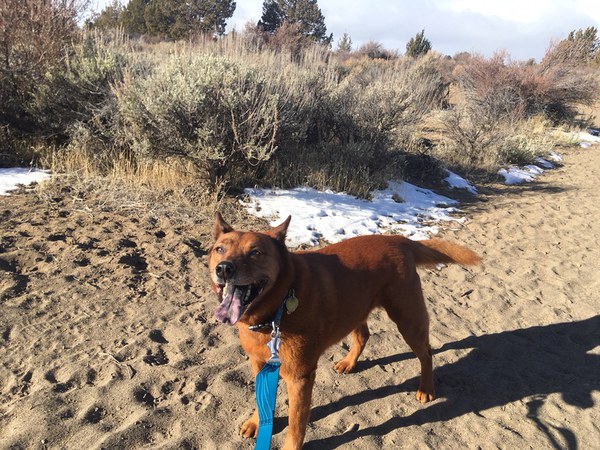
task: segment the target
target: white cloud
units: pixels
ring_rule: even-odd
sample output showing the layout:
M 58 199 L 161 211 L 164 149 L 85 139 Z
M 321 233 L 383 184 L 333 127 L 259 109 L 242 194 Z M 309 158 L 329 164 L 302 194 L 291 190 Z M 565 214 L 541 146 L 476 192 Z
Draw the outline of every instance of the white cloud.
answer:
M 469 12 L 485 16 L 497 18 L 511 22 L 520 23 L 526 23 L 535 21 L 542 11 L 546 10 L 551 7 L 555 2 L 551 2 L 539 0 L 531 0 L 527 1 L 519 0 L 489 1 L 471 0 L 455 0 L 451 1 L 436 1 L 437 5 L 442 9 L 447 8 L 458 13 Z
M 600 8 L 597 0 L 575 0 L 575 4 L 576 4 L 578 8 L 591 18 L 594 23 L 594 25 L 598 27 L 600 24 Z
M 257 0 L 253 1 L 249 0 L 236 0 L 236 9 L 232 18 L 228 22 L 228 29 L 235 29 L 239 31 L 243 30 L 247 22 L 257 23 L 262 14 L 262 0 Z

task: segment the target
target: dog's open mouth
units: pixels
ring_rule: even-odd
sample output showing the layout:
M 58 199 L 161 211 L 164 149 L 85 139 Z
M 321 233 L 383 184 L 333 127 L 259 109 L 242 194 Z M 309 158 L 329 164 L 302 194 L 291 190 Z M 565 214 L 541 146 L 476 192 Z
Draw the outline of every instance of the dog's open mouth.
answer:
M 257 283 L 248 285 L 235 285 L 230 282 L 224 285 L 217 285 L 217 293 L 220 303 L 215 312 L 214 316 L 220 322 L 231 325 L 235 324 L 243 314 L 248 305 L 257 297 L 259 296 L 267 282 L 266 279 Z

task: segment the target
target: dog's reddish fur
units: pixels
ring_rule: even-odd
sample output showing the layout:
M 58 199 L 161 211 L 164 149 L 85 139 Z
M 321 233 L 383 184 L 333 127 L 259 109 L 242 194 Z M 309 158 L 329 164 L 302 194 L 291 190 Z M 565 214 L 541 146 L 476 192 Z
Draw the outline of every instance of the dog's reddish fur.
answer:
M 234 231 L 217 213 L 215 228 L 215 245 L 209 256 L 209 268 L 213 287 L 216 291 L 217 276 L 214 268 L 222 261 L 232 262 L 244 280 L 269 279 L 260 295 L 250 304 L 238 322 L 240 341 L 249 358 L 255 375 L 270 357 L 267 344 L 270 334 L 250 331 L 247 326 L 269 322 L 284 300 L 289 290 L 293 288 L 300 305 L 292 314 L 284 314 L 281 322 L 282 342 L 280 352 L 282 377 L 286 383 L 289 400 L 289 428 L 284 449 L 301 449 L 304 439 L 318 359 L 326 349 L 352 333 L 352 344 L 348 354 L 334 365 L 339 373 L 348 373 L 353 369 L 369 337 L 367 322 L 368 315 L 375 307 L 383 307 L 421 363 L 421 378 L 416 397 L 422 404 L 435 398 L 432 372 L 432 356 L 429 343 L 429 321 L 416 266 L 440 263 L 477 264 L 480 257 L 466 248 L 439 240 L 413 241 L 400 236 L 370 236 L 358 237 L 314 251 L 292 253 L 287 251 L 284 242 L 290 218 L 277 227 L 264 233 Z M 258 425 L 257 410 L 240 430 L 245 437 L 256 437 Z

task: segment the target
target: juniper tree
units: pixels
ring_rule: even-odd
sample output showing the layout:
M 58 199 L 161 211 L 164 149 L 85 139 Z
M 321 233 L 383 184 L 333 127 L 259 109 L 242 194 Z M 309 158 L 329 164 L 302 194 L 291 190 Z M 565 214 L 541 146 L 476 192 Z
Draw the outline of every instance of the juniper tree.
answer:
M 123 8 L 119 0 L 112 0 L 112 2 L 105 7 L 99 14 L 95 15 L 91 21 L 88 21 L 88 24 L 95 28 L 104 29 L 116 29 L 120 24 L 121 16 L 123 12 Z
M 282 25 L 285 20 L 285 16 L 277 0 L 265 0 L 263 4 L 263 11 L 261 19 L 258 23 L 258 27 L 265 32 L 269 33 L 273 33 Z
M 232 0 L 153 0 L 145 6 L 144 13 L 145 24 L 149 33 L 167 38 L 176 39 L 186 38 L 196 34 L 207 33 L 205 34 L 221 35 L 225 33 L 226 21 L 234 14 L 236 3 Z
M 352 51 L 352 41 L 350 35 L 347 34 L 349 33 L 344 33 L 340 39 L 338 40 L 337 47 L 337 51 L 341 52 L 348 53 Z
M 331 34 L 327 36 L 327 31 L 324 20 L 324 17 L 317 3 L 317 0 L 265 0 L 263 3 L 263 15 L 257 25 L 262 30 L 269 33 L 274 33 L 286 22 L 293 25 L 297 25 L 301 34 L 319 43 L 330 44 L 333 37 Z
M 420 31 L 422 32 L 417 33 L 415 37 L 411 38 L 408 42 L 406 46 L 406 55 L 412 57 L 416 58 L 424 55 L 431 50 L 431 44 L 429 40 L 424 36 L 424 30 Z
M 151 0 L 130 0 L 125 7 L 121 16 L 121 24 L 127 33 L 137 35 L 142 35 L 147 33 L 148 31 L 145 20 L 144 14 L 146 6 L 150 3 Z

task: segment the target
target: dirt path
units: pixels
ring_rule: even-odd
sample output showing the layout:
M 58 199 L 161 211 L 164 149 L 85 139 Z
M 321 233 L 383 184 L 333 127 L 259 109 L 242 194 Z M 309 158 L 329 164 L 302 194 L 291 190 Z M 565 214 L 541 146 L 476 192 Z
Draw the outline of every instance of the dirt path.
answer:
M 248 362 L 239 347 L 235 330 L 216 324 L 212 317 L 214 301 L 207 288 L 205 253 L 210 243 L 210 223 L 103 208 L 80 193 L 64 190 L 46 200 L 29 194 L 0 199 L 0 448 L 99 449 L 178 448 L 221 449 L 253 448 L 237 432 L 253 407 L 253 389 Z M 465 244 L 483 255 L 485 263 L 480 269 L 445 268 L 422 273 L 431 316 L 438 399 L 423 407 L 414 400 L 419 365 L 384 314 L 375 313 L 369 323 L 372 335 L 356 373 L 340 377 L 330 366 L 346 352 L 344 343 L 325 353 L 318 372 L 306 449 L 434 448 L 438 449 L 493 448 L 596 448 L 600 439 L 600 269 L 598 245 L 600 238 L 600 146 L 566 151 L 564 167 L 547 173 L 536 183 L 520 187 L 495 186 L 482 196 L 482 201 L 465 208 L 469 219 L 461 228 L 444 230 L 442 237 Z M 281 445 L 284 435 L 286 393 L 281 386 L 274 444 Z

